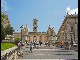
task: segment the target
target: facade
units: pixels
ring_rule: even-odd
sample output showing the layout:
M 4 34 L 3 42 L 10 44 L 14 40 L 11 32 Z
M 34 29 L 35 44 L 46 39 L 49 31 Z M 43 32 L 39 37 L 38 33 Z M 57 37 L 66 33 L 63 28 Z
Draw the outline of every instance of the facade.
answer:
M 57 40 L 60 41 L 64 41 L 70 43 L 71 41 L 75 44 L 78 44 L 78 14 L 75 13 L 75 14 L 72 15 L 71 13 L 71 15 L 67 14 L 58 32 L 57 36 Z
M 17 32 L 13 34 L 15 38 L 21 38 L 21 33 L 19 32 Z
M 47 40 L 51 42 L 55 43 L 57 39 L 56 38 L 56 34 L 53 29 L 55 27 L 51 28 L 50 26 L 50 24 L 47 31 L 47 36 L 48 34 L 47 38 L 49 38 Z
M 44 44 L 46 41 L 55 40 L 54 36 L 55 38 L 56 36 L 56 35 L 52 27 L 51 29 L 49 24 L 49 26 L 47 32 L 38 32 L 37 29 L 38 25 L 37 24 L 38 20 L 36 18 L 34 19 L 33 20 L 33 32 L 29 32 L 26 24 L 26 27 L 23 27 L 22 32 L 22 42 L 25 42 L 25 40 L 28 41 L 32 41 L 36 40 L 40 41 L 41 40 Z M 14 35 L 15 39 L 16 37 L 20 37 L 21 39 L 21 32 L 17 32 L 19 33 L 15 32 Z
M 5 13 L 4 23 L 4 27 L 8 26 L 9 24 L 11 26 L 9 18 L 5 10 L 4 15 Z

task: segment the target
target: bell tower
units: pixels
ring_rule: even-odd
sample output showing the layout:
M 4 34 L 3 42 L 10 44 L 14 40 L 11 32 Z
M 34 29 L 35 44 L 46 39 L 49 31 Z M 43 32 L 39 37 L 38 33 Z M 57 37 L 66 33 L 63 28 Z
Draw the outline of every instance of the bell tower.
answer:
M 33 32 L 37 32 L 37 26 L 38 28 L 37 24 L 37 21 L 39 21 L 35 18 L 34 20 L 33 18 Z

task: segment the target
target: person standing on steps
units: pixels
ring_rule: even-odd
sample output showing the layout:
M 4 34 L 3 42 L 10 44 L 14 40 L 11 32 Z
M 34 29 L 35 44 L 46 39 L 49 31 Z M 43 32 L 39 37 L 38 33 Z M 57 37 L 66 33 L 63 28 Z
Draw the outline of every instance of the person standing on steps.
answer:
M 19 41 L 18 45 L 18 49 L 20 52 L 21 45 Z
M 73 43 L 72 39 L 70 43 L 71 45 L 71 50 L 73 50 Z
M 71 50 L 71 44 L 69 42 L 69 50 Z
M 36 42 L 36 47 L 38 50 L 39 43 L 38 39 Z
M 48 41 L 48 46 L 50 46 L 50 41 Z
M 41 46 L 42 42 L 43 41 L 39 41 L 40 46 Z
M 61 41 L 61 48 L 64 49 L 64 41 Z
M 36 41 L 35 40 L 33 41 L 34 47 L 35 49 L 36 47 Z
M 32 40 L 29 45 L 30 45 L 30 51 L 32 54 L 32 47 L 33 45 Z

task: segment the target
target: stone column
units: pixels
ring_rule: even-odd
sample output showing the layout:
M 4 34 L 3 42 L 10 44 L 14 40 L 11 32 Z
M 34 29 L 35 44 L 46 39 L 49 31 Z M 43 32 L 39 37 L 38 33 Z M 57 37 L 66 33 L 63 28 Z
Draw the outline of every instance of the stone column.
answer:
M 78 40 L 78 27 L 76 23 L 75 26 L 75 32 L 74 30 L 75 34 L 75 42 L 79 41 Z
M 67 33 L 66 31 L 67 36 L 67 40 L 69 43 L 71 39 L 70 38 L 70 33 L 71 29 L 69 24 L 67 24 L 67 31 L 66 29 Z
M 42 38 L 42 42 L 44 43 L 44 35 Z

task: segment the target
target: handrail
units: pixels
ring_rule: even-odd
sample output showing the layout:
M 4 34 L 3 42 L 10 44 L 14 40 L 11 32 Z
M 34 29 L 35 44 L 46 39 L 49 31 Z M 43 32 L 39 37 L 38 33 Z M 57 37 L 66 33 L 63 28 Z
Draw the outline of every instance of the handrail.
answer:
M 1 52 L 1 56 L 5 55 L 5 54 L 10 52 L 11 51 L 16 49 L 17 48 L 19 47 L 15 46 L 14 47 L 7 49 Z
M 7 49 L 6 50 L 1 52 L 1 60 L 5 60 L 9 58 L 14 52 L 15 54 L 15 52 L 18 48 L 19 47 L 15 46 L 14 47 Z

